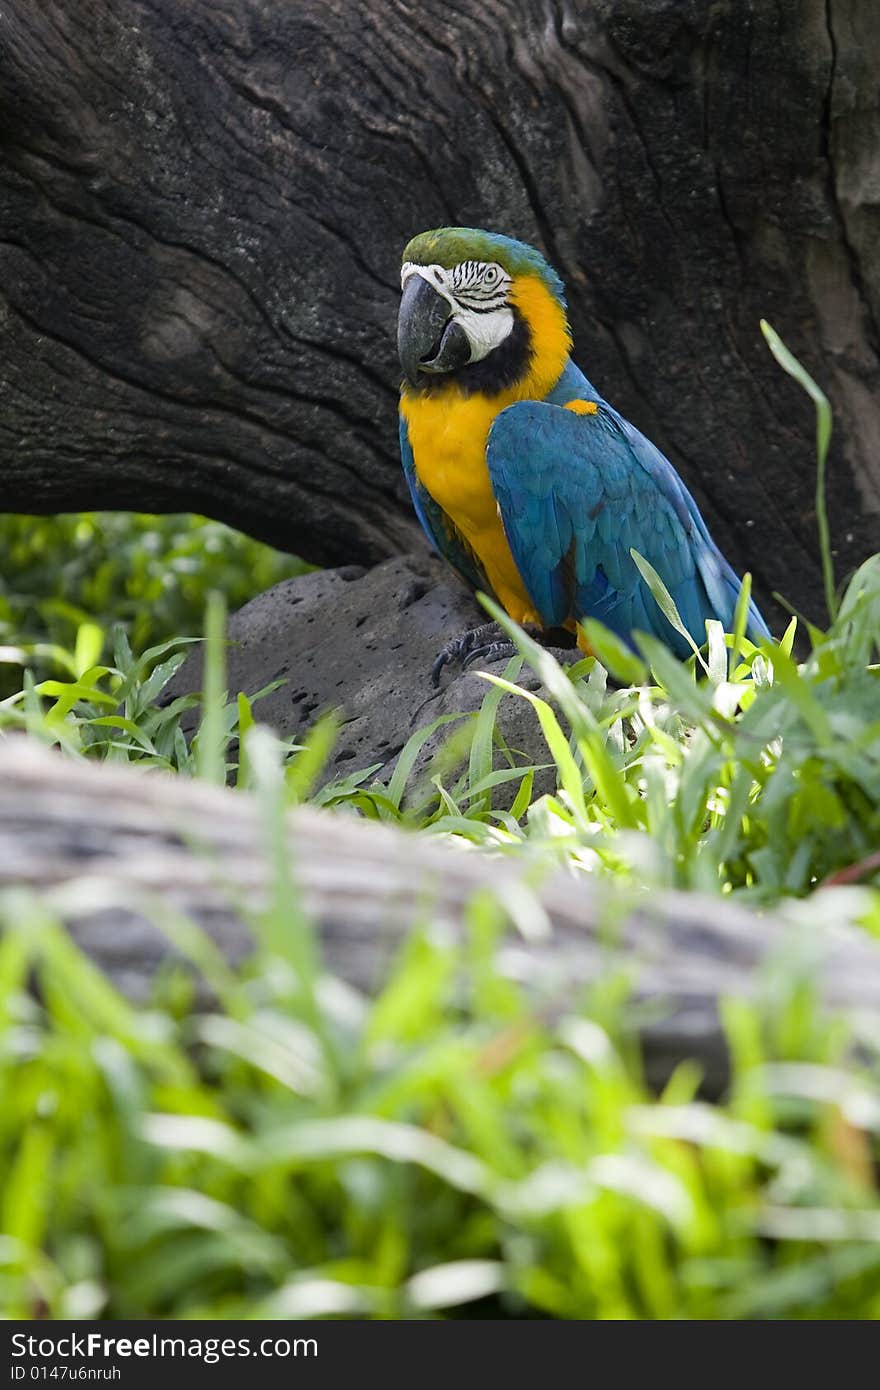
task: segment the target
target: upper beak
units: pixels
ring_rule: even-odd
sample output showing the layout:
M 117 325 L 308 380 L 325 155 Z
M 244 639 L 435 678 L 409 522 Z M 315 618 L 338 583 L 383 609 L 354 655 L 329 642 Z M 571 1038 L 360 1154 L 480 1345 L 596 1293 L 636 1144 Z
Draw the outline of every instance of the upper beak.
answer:
M 406 376 L 411 384 L 417 384 L 420 373 L 433 374 L 451 371 L 470 362 L 471 346 L 466 334 L 459 324 L 451 321 L 452 307 L 419 273 L 412 273 L 403 287 L 398 320 L 398 349 L 400 361 Z

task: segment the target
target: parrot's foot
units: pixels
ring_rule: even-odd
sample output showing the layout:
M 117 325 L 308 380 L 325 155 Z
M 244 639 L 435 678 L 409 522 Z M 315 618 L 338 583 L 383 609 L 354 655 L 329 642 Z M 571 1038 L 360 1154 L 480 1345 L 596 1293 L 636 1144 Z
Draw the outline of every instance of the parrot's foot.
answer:
M 496 622 L 490 622 L 469 630 L 447 643 L 438 654 L 432 666 L 431 676 L 432 686 L 439 687 L 442 669 L 447 665 L 461 662 L 462 672 L 478 661 L 497 661 L 517 655 L 517 649 Z

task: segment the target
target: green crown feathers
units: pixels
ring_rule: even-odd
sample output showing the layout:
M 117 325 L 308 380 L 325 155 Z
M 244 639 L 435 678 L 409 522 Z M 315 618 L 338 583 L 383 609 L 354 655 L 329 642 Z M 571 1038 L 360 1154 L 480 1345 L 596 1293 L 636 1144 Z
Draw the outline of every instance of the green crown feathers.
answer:
M 467 260 L 498 263 L 510 276 L 538 275 L 553 295 L 565 306 L 565 293 L 563 284 L 558 274 L 547 262 L 538 250 L 528 244 L 499 233 L 463 227 L 444 227 L 423 232 L 411 239 L 404 251 L 402 261 L 423 265 L 436 264 L 448 269 Z

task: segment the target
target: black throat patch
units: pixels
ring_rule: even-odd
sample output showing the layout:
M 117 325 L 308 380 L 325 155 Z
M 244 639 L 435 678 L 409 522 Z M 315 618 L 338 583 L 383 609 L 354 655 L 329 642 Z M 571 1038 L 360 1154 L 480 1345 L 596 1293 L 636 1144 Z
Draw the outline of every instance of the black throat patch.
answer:
M 501 393 L 520 382 L 527 374 L 533 355 L 533 348 L 530 330 L 525 319 L 515 306 L 510 306 L 513 314 L 513 327 L 507 337 L 482 360 L 467 364 L 453 372 L 441 375 L 420 374 L 418 384 L 407 389 L 422 395 L 432 395 L 443 391 L 448 385 L 454 385 L 466 395 L 482 394 L 490 397 Z

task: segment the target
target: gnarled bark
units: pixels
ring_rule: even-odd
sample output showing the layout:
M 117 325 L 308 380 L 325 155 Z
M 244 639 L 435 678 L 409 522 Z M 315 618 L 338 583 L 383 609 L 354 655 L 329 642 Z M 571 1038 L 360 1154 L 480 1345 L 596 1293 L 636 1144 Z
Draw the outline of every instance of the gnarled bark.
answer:
M 410 546 L 416 533 L 396 461 L 394 328 L 399 250 L 416 229 L 448 222 L 492 226 L 540 243 L 568 282 L 579 361 L 610 398 L 662 446 L 687 478 L 729 558 L 818 617 L 821 611 L 813 496 L 812 407 L 771 361 L 757 329 L 765 315 L 830 390 L 838 421 L 830 494 L 841 572 L 877 545 L 880 508 L 880 94 L 880 10 L 852 0 L 459 0 L 76 0 L 6 0 L 0 19 L 0 378 L 0 444 L 6 508 L 39 512 L 87 507 L 196 508 L 322 563 L 373 560 Z

